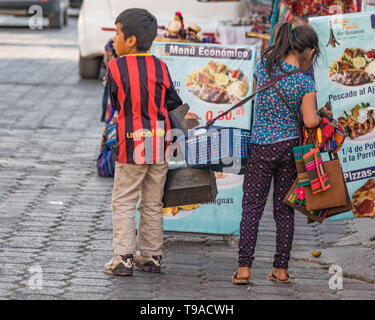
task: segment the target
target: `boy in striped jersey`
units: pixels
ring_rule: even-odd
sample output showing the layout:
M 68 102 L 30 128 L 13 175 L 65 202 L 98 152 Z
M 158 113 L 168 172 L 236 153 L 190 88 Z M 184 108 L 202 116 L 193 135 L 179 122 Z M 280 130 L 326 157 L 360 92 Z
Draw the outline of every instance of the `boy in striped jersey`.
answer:
M 116 164 L 112 197 L 113 219 L 113 259 L 105 265 L 104 271 L 109 274 L 129 276 L 133 274 L 134 265 L 147 272 L 160 272 L 163 242 L 163 225 L 162 202 L 163 192 L 168 168 L 165 157 L 165 151 L 168 145 L 165 141 L 166 135 L 171 126 L 167 112 L 179 106 L 182 102 L 175 89 L 165 63 L 148 52 L 157 33 L 157 19 L 145 9 L 127 9 L 116 18 L 116 36 L 113 44 L 118 57 L 110 62 L 108 68 L 108 82 L 109 94 L 113 108 L 118 110 Z M 136 206 L 140 198 L 139 208 L 140 216 L 137 237 L 135 221 Z M 136 245 L 141 254 L 135 257 Z

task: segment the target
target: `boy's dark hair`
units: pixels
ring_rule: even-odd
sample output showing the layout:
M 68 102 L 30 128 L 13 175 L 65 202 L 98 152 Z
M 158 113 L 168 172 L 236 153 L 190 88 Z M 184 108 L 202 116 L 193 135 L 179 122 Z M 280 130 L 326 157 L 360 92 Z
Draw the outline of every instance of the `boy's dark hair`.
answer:
M 140 51 L 148 51 L 151 47 L 152 43 L 155 38 L 157 34 L 157 19 L 151 13 L 144 9 L 132 8 L 133 9 L 128 9 L 119 14 L 114 24 L 121 23 L 121 29 L 124 34 L 124 38 L 125 40 L 129 37 L 134 35 L 137 40 L 137 49 Z
M 282 59 L 292 51 L 296 51 L 298 54 L 302 54 L 307 49 L 315 49 L 314 62 L 320 54 L 318 36 L 314 30 L 309 26 L 295 26 L 289 22 L 278 23 L 274 30 L 275 36 L 274 44 L 265 49 L 262 55 L 262 60 L 265 61 L 265 67 L 269 76 L 273 77 L 275 64 L 283 71 L 281 64 Z

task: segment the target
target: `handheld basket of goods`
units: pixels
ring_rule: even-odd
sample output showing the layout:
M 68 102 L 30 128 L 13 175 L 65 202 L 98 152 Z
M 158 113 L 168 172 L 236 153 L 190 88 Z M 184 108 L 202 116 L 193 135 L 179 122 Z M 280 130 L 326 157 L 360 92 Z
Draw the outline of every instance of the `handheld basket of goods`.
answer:
M 177 141 L 181 149 L 184 153 L 186 163 L 188 167 L 203 169 L 209 169 L 215 171 L 239 174 L 243 173 L 250 143 L 251 135 L 251 130 L 229 127 L 209 126 L 211 127 L 199 127 L 191 130 L 179 139 Z

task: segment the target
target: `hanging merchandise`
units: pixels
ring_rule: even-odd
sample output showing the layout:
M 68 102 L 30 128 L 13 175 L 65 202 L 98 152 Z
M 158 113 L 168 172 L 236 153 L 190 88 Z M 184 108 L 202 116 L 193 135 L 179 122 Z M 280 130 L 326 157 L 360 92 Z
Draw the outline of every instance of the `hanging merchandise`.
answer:
M 307 210 L 311 211 L 312 210 L 326 209 L 345 206 L 346 204 L 346 185 L 344 181 L 343 174 L 341 167 L 340 161 L 336 153 L 332 158 L 332 160 L 325 161 L 320 164 L 324 167 L 327 182 L 329 178 L 329 184 L 330 185 L 326 184 L 325 189 L 317 190 L 321 192 L 316 193 L 316 188 L 314 192 L 314 180 L 310 180 L 311 186 L 305 187 L 306 205 Z
M 331 186 L 329 182 L 327 174 L 323 167 L 323 160 L 321 155 L 319 149 L 313 148 L 303 156 L 304 163 L 308 174 L 311 188 L 313 195 L 324 191 L 328 190 Z
M 96 162 L 97 171 L 99 176 L 104 177 L 113 177 L 115 169 L 115 150 L 117 145 L 116 128 L 117 116 L 117 112 L 116 112 L 110 123 L 104 128 L 101 146 L 99 155 Z
M 323 108 L 319 109 L 318 113 L 321 117 L 321 122 L 319 127 L 311 129 L 304 128 L 303 132 L 304 144 L 311 143 L 319 148 L 321 152 L 328 152 L 337 153 L 341 148 L 345 140 L 346 133 L 345 132 L 345 128 L 340 123 L 340 121 L 333 119 L 331 103 L 327 102 Z
M 276 90 L 277 93 L 286 105 L 293 113 L 299 126 L 300 136 L 300 146 L 294 147 L 293 150 L 298 175 L 293 186 L 282 201 L 286 204 L 296 209 L 308 217 L 308 222 L 315 221 L 322 223 L 324 219 L 341 213 L 351 209 L 351 202 L 347 195 L 348 193 L 343 174 L 340 162 L 336 153 L 328 152 L 330 160 L 324 162 L 320 152 L 321 144 L 306 144 L 312 141 L 303 140 L 302 115 L 294 110 L 280 92 Z M 332 114 L 326 106 L 317 111 L 321 116 L 321 122 L 326 124 L 331 121 L 335 121 Z M 326 140 L 331 139 L 334 132 L 332 131 L 330 136 Z
M 297 173 L 297 178 L 299 183 L 299 187 L 302 187 L 310 185 L 310 180 L 309 175 L 306 169 L 305 164 L 303 157 L 306 153 L 308 153 L 313 147 L 314 149 L 314 144 L 306 144 L 304 145 L 298 146 L 293 148 L 293 153 L 296 165 Z
M 99 176 L 104 177 L 112 177 L 114 176 L 115 166 L 115 151 L 111 149 L 105 148 L 100 152 L 100 153 L 97 159 L 96 164 L 97 171 Z
M 308 221 L 322 223 L 326 216 L 326 212 L 323 210 L 314 210 L 310 211 L 306 209 L 306 204 L 305 187 L 300 185 L 298 178 L 296 178 L 288 192 L 284 198 L 283 203 L 291 207 L 301 213 L 308 217 Z
M 302 169 L 308 171 L 309 177 L 301 183 L 299 177 L 296 178 L 292 186 L 283 200 L 284 203 L 294 208 L 308 217 L 308 222 L 316 221 L 322 223 L 324 219 L 338 215 L 352 209 L 352 205 L 346 184 L 344 180 L 344 176 L 339 158 L 336 154 L 328 153 L 331 160 L 323 161 L 319 155 L 319 150 L 312 145 L 305 145 L 305 150 L 311 149 L 303 156 L 306 168 Z M 300 150 L 302 146 L 297 148 Z

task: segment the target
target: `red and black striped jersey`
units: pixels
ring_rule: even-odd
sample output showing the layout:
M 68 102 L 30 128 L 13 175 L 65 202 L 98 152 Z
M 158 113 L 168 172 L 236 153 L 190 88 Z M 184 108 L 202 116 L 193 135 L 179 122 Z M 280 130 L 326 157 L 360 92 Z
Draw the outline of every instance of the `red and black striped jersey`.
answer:
M 165 140 L 166 134 L 171 128 L 168 112 L 181 105 L 182 102 L 173 84 L 166 64 L 161 60 L 150 54 L 128 55 L 117 58 L 111 61 L 108 66 L 108 88 L 112 106 L 118 111 L 117 130 L 117 145 L 116 160 L 121 163 L 143 164 L 148 163 L 163 163 L 165 159 L 165 151 L 168 145 Z

